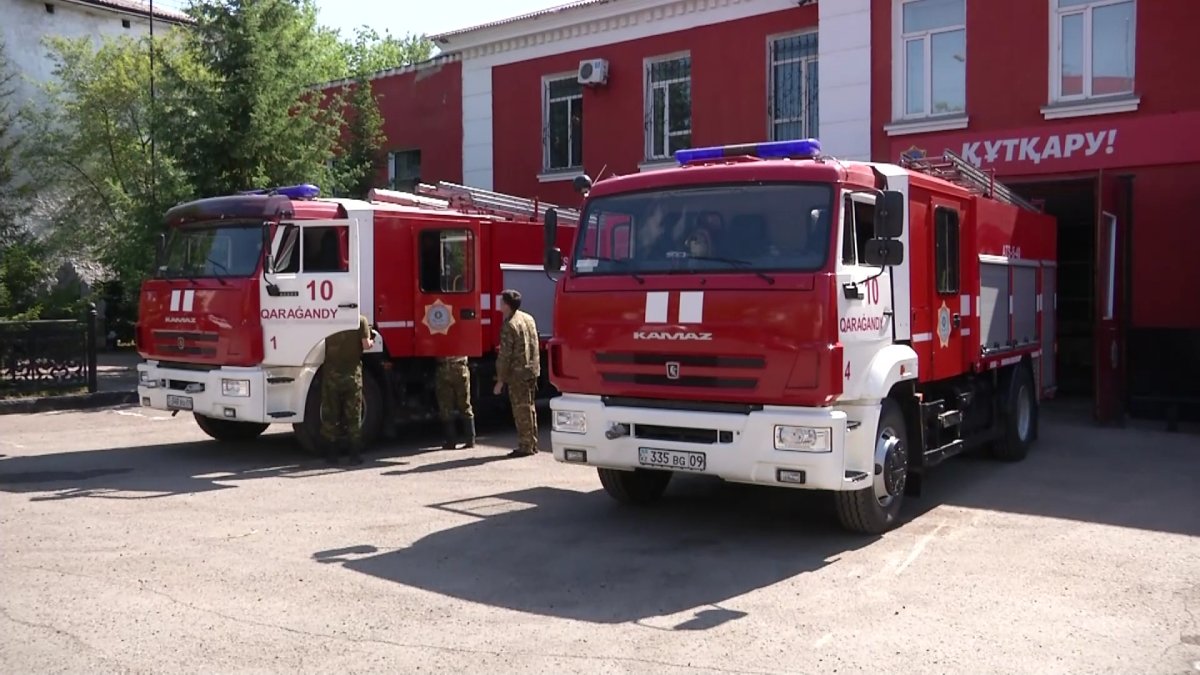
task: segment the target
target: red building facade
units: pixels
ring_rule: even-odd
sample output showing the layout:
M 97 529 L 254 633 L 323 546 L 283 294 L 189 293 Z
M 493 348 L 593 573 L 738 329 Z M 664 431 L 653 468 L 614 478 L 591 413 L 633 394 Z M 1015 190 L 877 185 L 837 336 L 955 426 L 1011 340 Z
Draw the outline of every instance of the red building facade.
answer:
M 1200 223 L 1181 213 L 1175 201 L 1200 186 L 1200 91 L 1180 78 L 1193 60 L 1191 27 L 1200 22 L 1200 4 L 1187 0 L 1012 0 L 1002 3 L 973 0 L 871 0 L 873 158 L 897 162 L 903 155 L 938 155 L 949 149 L 987 170 L 1055 215 L 1059 222 L 1058 346 L 1062 393 L 1094 396 L 1097 417 L 1119 419 L 1124 413 L 1159 415 L 1176 405 L 1200 402 L 1200 297 L 1189 290 L 1200 277 L 1186 252 L 1200 248 Z
M 584 0 L 565 6 L 434 37 L 444 55 L 429 63 L 376 77 L 389 143 L 387 182 L 403 189 L 420 181 L 448 180 L 571 206 L 579 203 L 570 181 L 579 174 L 626 174 L 669 165 L 674 150 L 684 147 L 816 136 L 834 157 L 896 162 L 905 154 L 933 156 L 952 149 L 1056 215 L 1059 225 L 1058 353 L 1061 394 L 1093 398 L 1099 419 L 1118 419 L 1128 412 L 1157 415 L 1173 405 L 1200 401 L 1200 300 L 1190 289 L 1197 277 L 1189 253 L 1200 248 L 1200 225 L 1171 199 L 1200 187 L 1200 91 L 1189 84 L 1191 28 L 1200 22 L 1200 3 L 1190 0 Z

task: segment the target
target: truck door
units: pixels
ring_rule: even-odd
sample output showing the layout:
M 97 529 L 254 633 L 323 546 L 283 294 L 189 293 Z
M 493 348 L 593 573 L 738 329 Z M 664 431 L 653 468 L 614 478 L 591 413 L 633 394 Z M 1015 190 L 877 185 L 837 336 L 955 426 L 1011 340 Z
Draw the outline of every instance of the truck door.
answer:
M 271 268 L 265 272 L 260 297 L 260 312 L 263 329 L 264 365 L 299 365 L 320 341 L 336 332 L 357 329 L 360 303 L 358 233 L 357 222 L 351 219 L 284 222 L 276 229 L 271 248 Z
M 933 379 L 949 378 L 962 373 L 965 368 L 964 342 L 962 332 L 965 322 L 963 318 L 969 311 L 971 299 L 961 291 L 961 273 L 964 247 L 962 242 L 961 209 L 957 204 L 934 199 L 932 213 L 933 222 L 932 293 L 931 309 L 934 328 L 932 358 Z
M 1127 199 L 1124 183 L 1110 172 L 1101 171 L 1098 179 L 1096 237 L 1095 347 L 1094 358 L 1095 383 L 1094 412 L 1097 421 L 1104 422 L 1118 420 L 1124 412 L 1122 399 L 1125 346 L 1121 323 L 1121 310 L 1123 294 L 1123 240 L 1127 223 L 1125 218 Z
M 441 221 L 413 229 L 414 249 L 417 253 L 417 272 L 415 282 L 414 352 L 416 356 L 479 356 L 482 352 L 482 331 L 479 258 L 479 224 L 465 221 Z

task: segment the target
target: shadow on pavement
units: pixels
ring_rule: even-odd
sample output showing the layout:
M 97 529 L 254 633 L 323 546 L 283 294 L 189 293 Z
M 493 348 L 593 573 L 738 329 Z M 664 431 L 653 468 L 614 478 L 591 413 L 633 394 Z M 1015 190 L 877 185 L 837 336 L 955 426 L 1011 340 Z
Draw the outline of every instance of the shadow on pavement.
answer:
M 85 497 L 119 499 L 148 499 L 229 489 L 238 481 L 277 477 L 302 478 L 338 472 L 406 466 L 405 458 L 440 448 L 440 440 L 432 427 L 417 425 L 406 430 L 403 441 L 386 442 L 364 454 L 364 464 L 328 466 L 321 457 L 311 457 L 302 452 L 291 433 L 267 434 L 251 442 L 221 443 L 209 440 L 190 442 L 0 458 L 0 492 L 36 493 L 30 501 L 49 501 Z
M 719 607 L 721 602 L 831 564 L 841 553 L 871 544 L 876 538 L 844 534 L 826 518 L 813 516 L 813 495 L 776 489 L 756 489 L 693 478 L 673 487 L 668 500 L 650 509 L 622 508 L 600 491 L 586 493 L 543 487 L 430 505 L 434 508 L 472 517 L 474 522 L 428 535 L 406 548 L 381 552 L 373 545 L 363 544 L 317 553 L 312 558 L 396 583 L 478 603 L 530 613 L 598 623 L 619 623 L 663 617 L 672 630 L 706 630 L 743 617 L 744 613 Z
M 1008 464 L 973 456 L 957 457 L 934 469 L 925 480 L 923 496 L 909 503 L 910 518 L 942 504 L 1196 536 L 1200 534 L 1200 436 L 1145 429 L 1117 429 L 1098 427 L 1088 419 L 1049 405 L 1043 412 L 1040 438 L 1023 462 Z

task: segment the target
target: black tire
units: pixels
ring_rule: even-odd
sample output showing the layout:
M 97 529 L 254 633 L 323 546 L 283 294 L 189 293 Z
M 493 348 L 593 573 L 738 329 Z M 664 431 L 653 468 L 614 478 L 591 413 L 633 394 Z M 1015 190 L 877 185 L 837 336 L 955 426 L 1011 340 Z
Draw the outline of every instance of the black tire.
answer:
M 207 417 L 194 413 L 195 420 L 202 431 L 213 439 L 224 442 L 235 442 L 252 440 L 258 437 L 268 428 L 269 424 L 263 423 L 245 422 Z
M 305 404 L 304 422 L 293 424 L 293 430 L 300 446 L 308 454 L 316 455 L 324 452 L 324 441 L 320 435 L 321 417 L 321 386 L 323 370 L 319 370 L 310 385 Z M 363 374 L 364 416 L 362 431 L 363 448 L 369 447 L 375 443 L 382 433 L 383 421 L 383 396 L 376 377 L 364 367 Z
M 872 486 L 861 490 L 834 492 L 838 519 L 843 527 L 854 532 L 869 534 L 880 534 L 891 529 L 897 525 L 904 498 L 904 486 L 907 479 L 908 461 L 908 439 L 904 416 L 900 404 L 890 397 L 882 401 L 881 413 L 876 434 L 876 473 L 872 478 Z M 881 444 L 893 443 L 890 439 L 896 439 L 885 455 L 887 459 L 880 466 L 879 459 Z M 880 497 L 876 490 L 883 490 L 887 493 L 884 497 Z
M 617 501 L 623 504 L 638 505 L 647 505 L 657 501 L 662 497 L 672 477 L 672 472 L 641 469 L 628 471 L 598 468 L 599 478 L 606 492 Z
M 991 455 L 996 459 L 1008 462 L 1015 462 L 1025 459 L 1037 434 L 1039 412 L 1037 399 L 1032 376 L 1027 365 L 1023 363 L 1012 368 L 1001 381 L 1001 393 L 1004 397 L 1004 403 L 1000 413 L 1000 423 L 1002 427 L 1002 436 L 991 445 Z

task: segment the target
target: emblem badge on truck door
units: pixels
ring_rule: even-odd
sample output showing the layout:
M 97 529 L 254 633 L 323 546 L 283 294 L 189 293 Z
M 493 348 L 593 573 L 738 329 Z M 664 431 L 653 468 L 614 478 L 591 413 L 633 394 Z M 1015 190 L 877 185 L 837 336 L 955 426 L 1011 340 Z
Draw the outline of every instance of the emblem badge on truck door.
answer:
M 666 377 L 670 380 L 678 380 L 680 376 L 680 363 L 672 361 L 665 364 L 666 368 Z
M 448 331 L 455 321 L 453 314 L 453 308 L 439 299 L 425 307 L 425 314 L 422 322 L 429 330 L 431 334 L 448 334 Z

